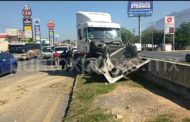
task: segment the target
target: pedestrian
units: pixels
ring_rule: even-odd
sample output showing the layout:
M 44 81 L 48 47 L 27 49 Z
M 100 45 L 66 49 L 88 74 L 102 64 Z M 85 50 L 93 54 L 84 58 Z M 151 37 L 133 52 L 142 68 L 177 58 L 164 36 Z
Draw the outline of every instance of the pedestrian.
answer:
M 71 66 L 72 60 L 72 53 L 73 55 L 71 48 L 70 46 L 67 52 L 67 55 L 68 65 Z
M 58 68 L 59 64 L 59 55 L 57 51 L 55 51 L 53 55 L 54 57 L 55 67 Z
M 67 62 L 68 64 L 67 59 L 67 57 L 66 52 L 67 54 L 66 50 L 64 51 L 60 54 L 60 58 L 62 58 L 60 60 L 62 61 L 60 61 L 62 68 L 63 71 L 66 67 L 67 69 Z

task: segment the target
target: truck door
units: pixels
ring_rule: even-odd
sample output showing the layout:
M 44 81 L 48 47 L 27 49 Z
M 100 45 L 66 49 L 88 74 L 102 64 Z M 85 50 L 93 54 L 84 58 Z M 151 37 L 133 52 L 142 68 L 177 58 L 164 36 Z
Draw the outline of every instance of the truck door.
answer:
M 90 47 L 88 38 L 86 37 L 88 37 L 87 34 L 87 28 L 83 28 L 83 37 L 85 44 L 85 50 L 88 54 L 89 52 L 89 47 Z
M 82 28 L 84 29 L 78 29 L 78 41 L 79 39 L 78 44 L 78 48 L 80 49 L 77 49 L 81 52 L 88 53 L 88 49 L 89 47 L 87 37 L 87 28 Z

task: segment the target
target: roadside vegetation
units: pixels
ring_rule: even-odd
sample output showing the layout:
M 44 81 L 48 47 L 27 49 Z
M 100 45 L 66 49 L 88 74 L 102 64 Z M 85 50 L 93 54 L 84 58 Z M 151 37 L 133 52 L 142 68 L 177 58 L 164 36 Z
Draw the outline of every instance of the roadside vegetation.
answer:
M 167 93 L 167 90 L 160 86 L 145 80 L 140 78 L 131 76 L 131 79 L 126 80 L 126 79 L 121 80 L 116 83 L 112 84 L 107 84 L 101 81 L 107 80 L 100 76 L 86 77 L 81 76 L 83 75 L 78 75 L 76 84 L 73 95 L 73 99 L 71 103 L 69 111 L 66 117 L 63 121 L 68 122 L 111 122 L 118 121 L 127 120 L 134 115 L 131 119 L 138 120 L 138 117 L 141 116 L 145 118 L 145 122 L 175 122 L 176 118 L 183 122 L 190 122 L 190 118 L 187 118 L 188 114 L 184 109 L 180 109 L 176 112 L 178 105 L 174 104 L 161 96 L 165 93 Z M 145 110 L 147 114 L 138 114 Z M 169 94 L 165 94 L 169 99 Z M 164 108 L 162 105 L 166 105 Z M 123 109 L 120 111 L 121 107 Z M 160 108 L 161 105 L 163 108 Z M 116 112 L 113 111 L 116 110 Z M 180 116 L 180 118 L 177 117 Z M 127 103 L 127 108 L 126 106 Z
M 105 110 L 101 109 L 96 107 L 92 104 L 95 97 L 99 95 L 108 93 L 116 88 L 116 84 L 107 84 L 100 82 L 99 84 L 98 82 L 94 83 L 86 82 L 86 79 L 82 78 L 82 76 L 78 76 L 76 84 L 76 88 L 75 88 L 73 101 L 72 101 L 70 110 L 69 111 L 68 116 L 63 120 L 66 122 L 88 122 L 92 122 L 96 121 L 101 122 L 115 121 L 114 116 L 105 112 Z
M 184 22 L 177 28 L 175 28 L 175 49 L 181 50 L 184 49 L 190 49 L 190 22 Z M 162 30 L 158 30 L 152 26 L 153 27 L 149 27 L 142 31 L 142 43 L 144 46 L 148 44 L 152 44 L 152 41 L 154 45 L 156 45 L 161 46 L 163 43 L 164 35 L 164 31 Z M 132 43 L 139 43 L 139 37 L 135 35 L 134 35 L 133 31 L 135 30 L 128 30 L 125 28 L 121 28 L 121 37 L 124 43 L 128 41 L 130 41 Z M 166 35 L 166 43 L 172 43 L 173 37 L 170 35 Z M 152 49 L 151 47 L 150 49 Z

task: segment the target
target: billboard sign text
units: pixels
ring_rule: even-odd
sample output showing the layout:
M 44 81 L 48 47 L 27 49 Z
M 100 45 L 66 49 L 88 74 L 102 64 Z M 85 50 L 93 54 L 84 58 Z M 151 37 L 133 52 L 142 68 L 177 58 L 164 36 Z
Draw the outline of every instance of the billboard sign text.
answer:
M 142 17 L 147 16 L 151 16 L 153 11 L 153 1 L 128 1 L 128 16 L 131 17 L 135 17 L 144 16 Z

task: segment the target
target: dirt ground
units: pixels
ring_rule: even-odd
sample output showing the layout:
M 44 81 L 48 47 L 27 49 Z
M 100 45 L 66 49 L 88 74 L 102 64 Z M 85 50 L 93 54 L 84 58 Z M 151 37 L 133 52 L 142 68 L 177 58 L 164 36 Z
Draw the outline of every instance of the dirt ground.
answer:
M 171 100 L 158 94 L 156 94 L 142 87 L 127 87 L 124 85 L 119 85 L 115 90 L 107 94 L 99 96 L 95 101 L 95 104 L 100 107 L 105 109 L 110 113 L 116 116 L 119 116 L 123 122 L 141 122 L 148 121 L 152 120 L 159 115 L 171 115 L 174 122 L 180 122 L 185 118 L 190 118 L 190 111 L 188 107 L 181 106 L 178 102 L 174 101 Z M 183 104 L 183 101 L 180 102 Z M 171 96 L 169 97 L 173 97 L 175 96 Z M 177 98 L 176 98 L 176 99 L 180 100 Z M 190 101 L 189 104 L 190 106 Z
M 5 76 L 0 79 L 0 122 L 50 122 L 48 121 L 55 122 L 61 122 L 64 115 L 65 110 L 67 106 L 69 94 L 72 86 L 73 81 L 73 77 L 68 77 L 63 75 L 63 74 L 64 73 L 59 70 L 50 70 L 42 71 L 41 69 L 38 71 L 25 71 L 19 70 L 17 74 Z

